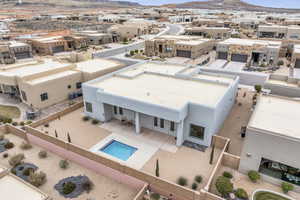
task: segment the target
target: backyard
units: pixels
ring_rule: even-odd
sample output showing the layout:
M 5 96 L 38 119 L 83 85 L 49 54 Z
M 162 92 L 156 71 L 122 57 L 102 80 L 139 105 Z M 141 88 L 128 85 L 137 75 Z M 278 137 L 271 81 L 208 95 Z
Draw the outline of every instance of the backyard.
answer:
M 20 117 L 20 112 L 19 108 L 18 108 L 14 106 L 0 105 L 0 116 L 6 117 L 9 118 L 16 119 Z

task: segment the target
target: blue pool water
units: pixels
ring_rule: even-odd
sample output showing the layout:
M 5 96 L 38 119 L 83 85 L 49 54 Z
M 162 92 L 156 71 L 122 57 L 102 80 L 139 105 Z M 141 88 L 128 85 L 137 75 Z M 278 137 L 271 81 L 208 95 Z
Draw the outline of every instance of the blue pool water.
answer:
M 117 141 L 116 140 L 112 140 L 112 141 L 102 148 L 99 150 L 101 151 L 119 159 L 123 160 L 124 161 L 128 160 L 137 150 L 137 148 L 133 147 Z

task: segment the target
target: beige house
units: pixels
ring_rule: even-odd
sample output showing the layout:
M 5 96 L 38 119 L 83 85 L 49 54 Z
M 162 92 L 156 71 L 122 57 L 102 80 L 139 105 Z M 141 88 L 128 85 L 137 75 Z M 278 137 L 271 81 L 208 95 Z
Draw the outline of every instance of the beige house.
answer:
M 295 40 L 300 39 L 300 27 L 298 26 L 287 26 L 271 25 L 273 26 L 267 25 L 261 25 L 258 27 L 257 36 L 260 38 L 271 38 L 286 39 Z
M 47 107 L 70 98 L 74 98 L 81 95 L 81 84 L 86 81 L 93 79 L 122 68 L 124 66 L 121 63 L 110 60 L 100 59 L 95 59 L 74 64 L 66 63 L 61 63 L 56 61 L 48 60 L 38 63 L 30 63 L 27 65 L 14 65 L 0 70 L 0 92 L 8 94 L 12 97 L 18 98 L 28 105 L 38 108 L 42 108 Z
M 113 42 L 113 39 L 111 34 L 105 33 L 100 33 L 96 31 L 82 31 L 75 34 L 86 38 L 89 45 L 98 45 L 105 44 Z
M 188 35 L 201 36 L 205 38 L 222 39 L 226 39 L 230 37 L 231 36 L 231 32 L 230 28 L 218 27 L 192 27 L 190 28 L 186 28 L 185 30 L 185 34 Z
M 31 46 L 25 43 L 16 41 L 8 41 L 10 42 L 1 43 L 0 46 L 0 64 L 10 64 L 14 63 L 17 59 L 21 59 L 30 58 L 32 57 L 32 50 Z
M 185 57 L 194 59 L 206 53 L 207 53 L 213 49 L 215 43 L 213 40 L 207 39 L 203 39 L 202 37 L 192 36 L 187 36 L 183 35 L 179 36 L 168 35 L 164 35 L 151 40 L 147 40 L 145 43 L 145 54 L 148 56 L 158 56 L 163 58 L 170 57 Z

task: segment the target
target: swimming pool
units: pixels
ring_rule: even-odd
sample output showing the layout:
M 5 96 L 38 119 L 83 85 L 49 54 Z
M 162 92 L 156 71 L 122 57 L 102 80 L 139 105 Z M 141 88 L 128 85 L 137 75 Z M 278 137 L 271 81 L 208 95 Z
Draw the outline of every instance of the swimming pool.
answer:
M 138 149 L 134 147 L 128 145 L 117 141 L 115 140 L 113 140 L 110 142 L 102 148 L 101 147 L 100 151 L 108 154 L 112 156 L 122 160 L 125 161 L 129 159 Z

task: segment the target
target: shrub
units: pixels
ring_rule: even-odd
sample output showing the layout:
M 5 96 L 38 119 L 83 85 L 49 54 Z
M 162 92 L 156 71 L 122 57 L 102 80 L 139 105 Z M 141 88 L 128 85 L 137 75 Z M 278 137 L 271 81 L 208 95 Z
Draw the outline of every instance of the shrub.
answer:
M 277 64 L 278 66 L 282 66 L 284 64 L 283 60 L 279 60 Z
M 32 120 L 31 122 L 30 120 L 26 122 L 26 125 L 28 125 L 32 124 Z
M 4 136 L 2 133 L 0 136 L 0 141 L 6 138 Z
M 252 170 L 248 172 L 248 176 L 251 181 L 255 183 L 256 182 L 260 179 L 260 174 L 256 171 Z
M 230 180 L 230 179 L 227 178 L 223 176 L 219 176 L 216 181 L 216 187 L 219 193 L 223 196 L 228 196 L 230 192 L 231 194 L 233 191 L 233 185 Z
M 45 173 L 41 171 L 42 172 L 31 172 L 28 178 L 29 183 L 30 183 L 36 187 L 38 187 L 42 185 L 46 182 L 46 175 Z
M 197 175 L 198 176 L 195 176 L 194 180 L 196 181 L 194 182 L 201 183 L 203 179 L 201 175 Z
M 24 177 L 25 176 L 29 176 L 30 174 L 34 172 L 34 169 L 30 168 L 26 168 L 23 172 Z
M 3 156 L 3 158 L 7 158 L 8 157 L 8 153 L 4 153 Z
M 187 179 L 183 177 L 179 177 L 177 181 L 178 185 L 185 186 L 187 185 Z
M 66 160 L 61 160 L 59 163 L 60 168 L 63 169 L 67 169 L 69 165 L 69 162 Z
M 156 193 L 152 193 L 150 197 L 151 197 L 151 199 L 155 200 L 159 200 L 160 198 L 160 194 Z
M 238 188 L 235 192 L 236 197 L 240 198 L 241 199 L 248 199 L 248 195 L 246 191 L 244 189 L 240 188 Z
M 41 150 L 38 154 L 39 158 L 46 158 L 47 156 L 47 151 L 43 150 Z
M 7 117 L 3 117 L 2 119 L 3 123 L 10 123 L 8 124 L 12 123 L 12 119 Z
M 22 120 L 20 123 L 21 126 L 24 126 L 25 124 L 24 120 L 23 122 Z
M 82 185 L 82 189 L 84 190 L 88 193 L 92 190 L 94 185 L 93 184 L 90 180 L 85 181 Z
M 7 143 L 3 146 L 7 149 L 12 149 L 14 147 L 14 143 L 10 142 Z
M 23 159 L 25 159 L 25 158 L 24 154 L 20 153 L 21 154 L 17 154 L 10 158 L 9 160 L 9 164 L 13 167 L 14 167 L 22 163 Z
M 32 148 L 32 145 L 26 142 L 22 142 L 22 144 L 20 146 L 21 149 L 24 150 L 28 150 Z
M 195 190 L 197 190 L 198 186 L 198 185 L 195 181 L 192 185 L 192 189 Z
M 12 122 L 13 127 L 14 126 L 18 126 L 18 122 Z
M 67 195 L 68 194 L 72 193 L 75 189 L 76 188 L 76 184 L 75 184 L 71 182 L 68 182 L 64 184 L 63 187 L 63 193 Z
M 49 126 L 49 124 L 44 124 L 44 127 L 48 128 Z
M 283 182 L 281 185 L 282 190 L 286 195 L 290 190 L 291 192 L 294 188 L 295 187 L 291 184 L 286 182 Z
M 223 174 L 223 176 L 230 179 L 234 177 L 233 176 L 230 172 L 226 171 L 224 171 Z
M 92 122 L 92 124 L 96 125 L 99 124 L 99 120 L 93 119 Z
M 84 121 L 89 121 L 90 118 L 87 116 L 85 116 L 81 119 Z
M 255 85 L 254 87 L 257 93 L 260 93 L 262 89 L 262 86 L 260 85 Z

